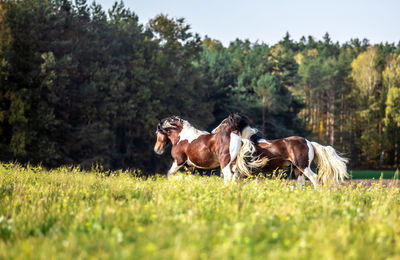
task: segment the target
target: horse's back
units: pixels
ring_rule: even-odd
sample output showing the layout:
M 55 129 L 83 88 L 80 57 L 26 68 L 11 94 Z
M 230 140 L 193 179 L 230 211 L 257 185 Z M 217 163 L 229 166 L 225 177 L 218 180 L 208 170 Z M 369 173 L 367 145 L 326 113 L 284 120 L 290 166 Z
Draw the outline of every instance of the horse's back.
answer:
M 286 145 L 283 139 L 277 139 L 275 140 L 269 140 L 266 142 L 260 142 L 256 144 L 257 153 L 261 156 L 269 159 L 268 163 L 263 167 L 262 171 L 265 173 L 271 173 L 278 169 L 282 169 L 286 167 L 287 163 L 288 154 L 287 152 Z
M 308 150 L 307 141 L 305 138 L 298 136 L 290 136 L 285 138 L 271 140 L 267 140 L 267 142 L 262 142 L 257 144 L 258 151 L 262 156 L 266 156 L 270 158 L 269 162 L 266 166 L 264 170 L 267 171 L 285 167 L 287 161 L 290 161 L 296 165 L 303 167 L 305 163 L 308 163 Z
M 260 153 L 266 156 L 271 157 L 286 157 L 287 155 L 286 143 L 285 143 L 284 139 L 276 139 L 274 140 L 267 140 L 267 142 L 260 142 L 256 144 L 256 147 L 259 152 Z
M 279 147 L 297 145 L 307 145 L 307 142 L 305 138 L 304 137 L 296 136 L 290 136 L 288 137 L 278 139 L 268 140 L 267 140 L 264 142 L 260 142 L 257 144 L 264 148 L 277 146 Z
M 281 139 L 291 142 L 306 142 L 306 139 L 304 137 L 296 136 L 288 136 L 290 137 L 283 138 Z
M 288 149 L 293 150 L 295 151 L 300 150 L 299 152 L 303 152 L 304 148 L 305 149 L 308 151 L 307 141 L 304 137 L 296 136 L 292 136 L 284 138 L 283 137 L 284 142 L 285 142 Z
M 267 140 L 267 142 L 261 142 L 257 144 L 259 151 L 263 154 L 270 156 L 275 156 L 283 158 L 295 157 L 296 154 L 302 152 L 306 149 L 308 152 L 307 142 L 305 138 L 298 136 L 290 136 L 284 138 L 271 140 Z

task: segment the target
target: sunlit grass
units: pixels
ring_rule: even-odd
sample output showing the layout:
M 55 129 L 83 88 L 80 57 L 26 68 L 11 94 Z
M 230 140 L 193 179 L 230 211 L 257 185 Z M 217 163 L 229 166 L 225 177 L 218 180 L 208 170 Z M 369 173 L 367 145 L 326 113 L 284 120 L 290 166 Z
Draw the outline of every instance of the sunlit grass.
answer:
M 394 186 L 382 187 L 379 183 L 366 188 L 360 185 L 342 187 L 338 189 L 323 188 L 314 190 L 309 187 L 302 189 L 293 188 L 284 181 L 274 180 L 259 181 L 253 180 L 225 185 L 219 177 L 179 176 L 169 180 L 162 177 L 143 179 L 134 177 L 132 172 L 115 172 L 110 176 L 94 171 L 82 172 L 77 169 L 65 168 L 49 171 L 39 168 L 24 168 L 14 165 L 0 165 L 0 259 L 75 259 L 79 258 L 150 259 L 296 259 L 379 259 L 400 257 L 400 189 Z

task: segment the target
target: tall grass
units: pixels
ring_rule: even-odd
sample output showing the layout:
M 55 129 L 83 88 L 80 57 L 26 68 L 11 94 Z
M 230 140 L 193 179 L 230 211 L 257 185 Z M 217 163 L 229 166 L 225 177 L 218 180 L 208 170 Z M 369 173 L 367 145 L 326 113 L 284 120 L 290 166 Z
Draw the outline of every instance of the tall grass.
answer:
M 378 184 L 367 187 L 351 185 L 337 189 L 322 188 L 314 190 L 309 187 L 302 189 L 293 188 L 284 181 L 275 180 L 257 181 L 253 180 L 225 185 L 219 177 L 180 176 L 169 180 L 162 177 L 141 179 L 128 172 L 116 172 L 107 177 L 96 171 L 86 172 L 65 168 L 49 171 L 39 168 L 25 168 L 14 165 L 0 165 L 0 259 L 75 259 L 79 258 L 146 259 L 341 259 L 379 259 L 400 257 L 400 196 L 398 187 L 384 187 Z

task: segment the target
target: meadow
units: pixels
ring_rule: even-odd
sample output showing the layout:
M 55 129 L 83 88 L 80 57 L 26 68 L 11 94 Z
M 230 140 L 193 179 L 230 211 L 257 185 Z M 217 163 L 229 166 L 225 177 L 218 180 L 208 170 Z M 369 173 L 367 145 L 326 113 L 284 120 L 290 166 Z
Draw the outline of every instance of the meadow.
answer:
M 400 259 L 400 188 L 395 180 L 386 185 L 379 182 L 370 185 L 348 184 L 335 188 L 320 188 L 314 191 L 310 186 L 300 189 L 283 180 L 248 180 L 237 183 L 226 184 L 218 177 L 180 175 L 169 180 L 161 176 L 148 178 L 135 177 L 135 172 L 121 171 L 103 173 L 97 170 L 83 171 L 76 168 L 61 168 L 54 170 L 46 170 L 39 167 L 26 167 L 4 163 L 0 167 L 0 259 L 165 259 Z

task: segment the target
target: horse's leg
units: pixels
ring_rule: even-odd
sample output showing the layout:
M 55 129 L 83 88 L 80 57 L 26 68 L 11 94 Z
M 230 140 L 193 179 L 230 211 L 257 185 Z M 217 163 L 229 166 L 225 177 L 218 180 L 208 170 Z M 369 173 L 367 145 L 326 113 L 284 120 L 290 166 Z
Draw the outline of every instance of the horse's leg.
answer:
M 297 184 L 299 188 L 303 187 L 305 184 L 305 180 L 304 176 L 302 172 L 299 171 L 301 170 L 295 169 L 296 172 L 299 172 L 299 174 L 296 173 L 297 179 Z
M 295 165 L 297 168 L 302 174 L 300 174 L 297 178 L 297 183 L 298 183 L 300 187 L 305 184 L 303 174 L 311 181 L 315 189 L 317 186 L 317 175 L 311 170 L 310 166 L 303 168 L 297 165 Z M 299 184 L 302 183 L 301 185 Z
M 230 168 L 230 163 L 227 163 L 229 164 L 225 166 L 222 170 L 224 181 L 226 183 L 232 180 L 233 174 Z
M 233 164 L 232 168 L 233 176 L 233 180 L 238 180 L 239 178 L 239 173 L 235 164 L 234 166 Z
M 307 166 L 304 170 L 304 174 L 310 179 L 314 186 L 315 189 L 317 186 L 317 174 L 314 173 L 311 169 L 311 164 L 314 158 L 315 153 L 312 145 L 308 140 L 306 140 L 308 148 L 308 168 Z
M 308 178 L 312 183 L 315 189 L 317 186 L 317 176 L 311 169 L 311 162 L 313 161 L 314 157 L 314 151 L 312 146 L 310 142 L 304 139 L 308 148 L 308 153 L 306 154 L 302 151 L 305 149 L 305 145 L 303 148 L 299 149 L 295 149 L 291 148 L 289 152 L 292 156 L 291 156 L 290 160 L 296 168 Z M 297 176 L 298 183 L 304 181 L 298 179 L 301 178 L 302 174 L 298 175 L 300 176 Z
M 231 132 L 230 136 L 229 151 L 229 155 L 225 155 L 222 162 L 220 162 L 225 183 L 232 180 L 232 177 L 234 180 L 236 176 L 232 173 L 231 167 L 231 163 L 235 160 L 239 152 L 241 145 L 241 137 Z M 234 171 L 236 172 L 236 167 L 234 167 L 235 169 Z
M 195 173 L 195 167 L 191 166 L 185 165 L 185 169 L 186 171 L 191 173 L 191 175 L 194 175 Z
M 231 166 L 232 161 L 231 160 L 229 154 L 224 156 L 223 155 L 222 161 L 220 158 L 220 164 L 222 171 L 225 184 L 226 183 L 230 181 L 234 178 L 234 174 L 232 173 Z
M 168 172 L 167 175 L 168 178 L 172 175 L 176 173 L 181 167 L 183 165 L 178 165 L 176 161 L 175 160 Z
M 316 174 L 311 170 L 310 166 L 309 166 L 305 168 L 303 172 L 305 176 L 306 175 L 309 178 L 312 183 L 315 189 L 317 186 L 317 174 Z

